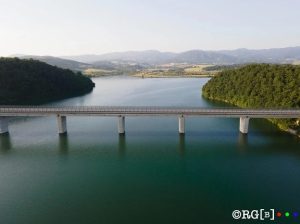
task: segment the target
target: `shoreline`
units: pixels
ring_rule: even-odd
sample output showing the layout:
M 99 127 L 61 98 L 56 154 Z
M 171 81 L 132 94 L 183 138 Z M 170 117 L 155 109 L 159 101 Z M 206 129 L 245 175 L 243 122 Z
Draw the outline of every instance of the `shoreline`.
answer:
M 86 77 L 93 78 L 98 78 L 111 77 L 126 76 L 128 77 L 143 78 L 147 79 L 152 78 L 211 78 L 214 76 L 212 75 L 164 75 L 166 76 L 162 75 L 155 76 L 157 75 L 149 76 L 150 75 L 145 76 L 132 74 L 128 74 L 124 75 L 125 74 L 120 74 L 114 75 L 109 74 L 105 75 L 101 75 L 89 76 Z
M 132 77 L 143 78 L 211 78 L 215 76 L 213 75 L 138 75 L 134 74 L 136 75 L 128 75 Z
M 272 121 L 272 119 L 268 118 L 263 118 L 266 120 L 275 126 L 276 126 L 276 128 L 284 132 L 288 133 L 297 137 L 300 138 L 300 133 L 298 133 L 298 131 L 294 129 L 290 128 L 282 128 L 280 124 L 277 124 Z M 209 100 L 214 101 L 225 103 L 241 108 L 247 109 L 247 108 L 239 106 L 240 105 L 233 104 L 226 100 L 222 100 L 214 98 L 210 98 L 203 95 L 202 95 L 204 98 Z

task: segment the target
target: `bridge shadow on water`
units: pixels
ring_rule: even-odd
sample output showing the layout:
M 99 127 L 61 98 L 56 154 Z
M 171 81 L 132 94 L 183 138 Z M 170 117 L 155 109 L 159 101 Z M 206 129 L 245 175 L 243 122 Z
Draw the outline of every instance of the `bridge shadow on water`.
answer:
M 67 155 L 69 152 L 69 140 L 67 132 L 66 134 L 63 134 L 59 135 L 59 143 L 58 141 L 59 145 L 58 143 L 59 149 L 59 153 L 62 155 Z
M 1 134 L 0 137 L 0 153 L 3 154 L 8 153 L 12 148 L 12 146 L 10 134 L 6 133 L 8 134 Z
M 126 135 L 124 134 L 119 134 L 118 145 L 118 149 L 119 155 L 120 157 L 124 157 L 126 152 Z
M 247 135 L 239 133 L 235 131 L 230 132 L 226 131 L 220 131 L 216 133 L 215 131 L 200 132 L 196 131 L 190 131 L 183 135 L 176 133 L 167 133 L 167 138 L 165 139 L 158 135 L 156 137 L 142 133 L 142 141 L 140 138 L 141 134 L 118 135 L 116 139 L 108 141 L 110 146 L 115 149 L 119 158 L 124 158 L 129 152 L 133 153 L 136 148 L 145 145 L 145 149 L 147 150 L 152 147 L 158 150 L 168 148 L 168 150 L 174 150 L 180 158 L 185 158 L 190 155 L 189 151 L 192 152 L 196 150 L 205 153 L 213 153 L 222 150 L 226 153 L 236 152 L 244 156 L 253 156 L 264 155 L 262 156 L 277 155 L 293 156 L 300 161 L 300 139 L 287 133 L 276 131 L 263 132 L 253 130 Z M 75 142 L 77 141 L 74 136 L 65 134 L 58 137 L 57 138 L 55 146 L 58 154 L 63 157 L 67 157 L 72 151 L 82 150 L 82 146 L 76 146 Z M 24 139 L 19 139 L 16 137 L 13 142 L 13 136 L 9 134 L 0 135 L 0 155 L 17 154 L 24 146 L 17 141 L 23 141 Z M 104 142 L 98 140 L 95 142 L 88 142 L 84 145 L 88 148 L 96 146 L 100 148 L 103 147 Z M 37 143 L 35 147 L 26 148 L 26 144 L 24 147 L 29 150 L 43 150 L 43 146 Z M 69 144 L 73 138 L 75 144 Z M 289 142 L 289 146 L 285 146 L 287 141 Z
M 248 135 L 246 134 L 239 133 L 238 138 L 238 150 L 242 152 L 247 150 L 248 146 Z
M 186 147 L 186 139 L 185 135 L 181 134 L 179 134 L 178 147 L 178 151 L 180 156 L 183 157 L 185 155 Z
M 118 152 L 120 157 L 124 157 L 126 154 L 126 150 L 129 148 L 127 139 L 126 134 L 120 134 L 118 137 Z M 186 147 L 186 136 L 182 134 L 179 134 L 178 138 L 177 149 L 180 156 L 183 157 L 185 155 Z

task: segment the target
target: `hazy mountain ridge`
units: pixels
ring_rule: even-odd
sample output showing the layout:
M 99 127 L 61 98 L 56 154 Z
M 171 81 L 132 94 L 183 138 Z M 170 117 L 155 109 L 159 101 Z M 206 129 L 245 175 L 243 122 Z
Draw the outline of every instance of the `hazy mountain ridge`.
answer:
M 221 64 L 236 63 L 236 59 L 235 57 L 220 53 L 216 52 L 199 50 L 190 50 L 192 51 L 188 51 L 181 53 L 177 54 L 176 56 L 171 59 L 167 59 L 166 62 L 169 63 L 173 62 L 182 63 L 194 63 L 192 64 L 202 63 Z
M 300 60 L 300 47 L 290 47 L 286 48 L 281 48 L 263 49 L 259 50 L 239 49 L 231 51 L 230 50 L 220 51 L 221 53 L 232 56 L 238 58 L 238 59 L 240 63 L 255 62 L 262 62 L 279 63 L 292 62 L 296 60 Z
M 154 64 L 175 63 L 200 63 L 223 64 L 248 63 L 255 62 L 278 63 L 291 63 L 300 59 L 300 47 L 289 47 L 287 48 L 278 48 L 255 50 L 246 49 L 226 50 L 215 51 L 193 50 L 180 53 L 162 52 L 154 50 L 140 51 L 117 52 L 98 55 L 66 56 L 61 58 L 72 60 L 75 60 L 86 63 L 96 63 L 99 61 L 126 61 L 130 62 Z
M 53 66 L 56 66 L 61 68 L 68 69 L 76 71 L 80 71 L 90 67 L 92 66 L 89 64 L 73 60 L 66 59 L 58 57 L 48 56 L 44 56 L 26 55 L 12 55 L 12 57 L 17 57 L 21 59 L 33 59 L 41 61 Z
M 51 65 L 76 71 L 82 71 L 91 68 L 114 70 L 119 70 L 129 66 L 132 69 L 136 68 L 137 69 L 171 63 L 203 64 L 229 65 L 232 64 L 257 63 L 300 63 L 300 47 L 289 47 L 287 48 L 278 48 L 255 50 L 246 49 L 226 50 L 214 51 L 194 50 L 186 51 L 181 53 L 163 52 L 155 50 L 118 52 L 99 55 L 89 55 L 67 56 L 58 57 L 48 56 L 22 55 L 14 55 L 11 57 L 17 57 L 25 59 L 33 58 Z
M 100 61 L 122 61 L 131 62 L 142 63 L 157 64 L 168 59 L 174 58 L 176 55 L 176 53 L 168 52 L 162 52 L 155 50 L 148 50 L 144 51 L 135 51 L 117 52 L 109 53 L 98 55 L 91 55 L 65 56 L 61 57 L 67 59 L 72 60 L 76 60 L 81 62 L 90 63 L 94 64 L 99 62 Z

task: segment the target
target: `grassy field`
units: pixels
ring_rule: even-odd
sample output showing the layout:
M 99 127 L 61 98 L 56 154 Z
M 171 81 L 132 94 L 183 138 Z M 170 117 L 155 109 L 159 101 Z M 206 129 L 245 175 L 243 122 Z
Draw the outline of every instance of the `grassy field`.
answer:
M 300 65 L 300 60 L 297 60 L 292 63 L 295 65 Z
M 120 74 L 120 72 L 116 70 L 110 70 L 100 69 L 96 69 L 92 68 L 94 69 L 87 69 L 83 71 L 83 74 L 89 77 L 96 77 L 107 76 L 116 75 Z
M 136 72 L 136 73 L 132 75 L 136 77 L 149 78 L 155 78 L 176 77 L 211 77 L 215 75 L 215 74 L 220 71 L 205 71 L 204 68 L 210 67 L 214 65 L 204 64 L 200 64 L 202 65 L 192 65 L 183 67 L 179 66 L 179 67 L 174 66 L 171 68 L 167 68 L 163 67 L 163 68 L 152 69 L 148 69 Z
M 209 67 L 214 66 L 212 65 L 195 65 L 195 66 L 183 69 L 185 70 L 183 71 L 187 74 L 201 74 L 205 73 L 205 74 L 208 72 L 203 69 Z
M 90 68 L 83 71 L 83 74 L 89 77 L 99 77 L 117 75 L 125 74 L 136 77 L 147 78 L 157 78 L 180 77 L 211 77 L 215 75 L 222 70 L 218 69 L 214 70 L 215 65 L 209 64 L 188 65 L 184 64 L 174 64 L 170 65 L 163 65 L 140 70 L 136 69 L 136 70 L 131 69 L 131 70 L 124 68 L 122 70 L 118 69 L 110 70 L 108 69 Z M 210 67 L 212 69 L 205 70 Z

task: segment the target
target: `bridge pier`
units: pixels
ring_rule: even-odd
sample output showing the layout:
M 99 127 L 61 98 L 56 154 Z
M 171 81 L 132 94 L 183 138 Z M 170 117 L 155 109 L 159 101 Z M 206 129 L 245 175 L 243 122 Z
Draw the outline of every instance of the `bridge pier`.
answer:
M 240 132 L 244 134 L 248 134 L 249 120 L 251 119 L 248 117 L 240 117 L 240 124 L 239 128 Z
M 179 134 L 185 134 L 185 119 L 183 115 L 182 114 L 179 118 Z
M 57 115 L 58 131 L 59 134 L 65 134 L 67 131 L 67 125 L 66 116 Z
M 122 135 L 125 134 L 125 117 L 123 116 L 119 116 L 118 119 L 118 133 Z
M 8 118 L 6 117 L 0 117 L 0 134 L 5 134 L 9 132 L 8 125 Z

